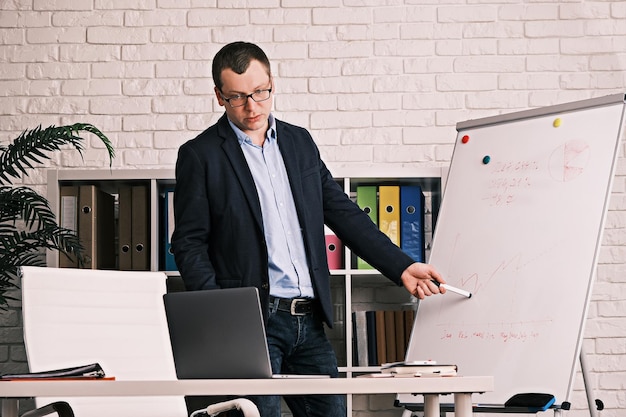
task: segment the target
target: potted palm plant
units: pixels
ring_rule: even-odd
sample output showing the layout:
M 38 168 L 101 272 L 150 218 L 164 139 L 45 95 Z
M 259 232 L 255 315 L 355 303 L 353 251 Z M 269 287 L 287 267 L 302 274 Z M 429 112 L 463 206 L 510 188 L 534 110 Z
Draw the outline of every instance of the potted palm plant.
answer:
M 51 126 L 44 129 L 40 126 L 23 132 L 7 147 L 0 145 L 0 310 L 7 310 L 8 301 L 14 299 L 6 292 L 17 288 L 17 270 L 21 265 L 45 266 L 45 249 L 59 250 L 67 255 L 72 254 L 81 260 L 82 247 L 75 232 L 59 226 L 47 200 L 33 190 L 25 186 L 13 186 L 14 180 L 28 174 L 28 170 L 50 158 L 46 153 L 60 150 L 65 145 L 75 149 L 82 155 L 84 148 L 84 138 L 80 136 L 82 132 L 92 133 L 103 142 L 107 150 L 110 166 L 115 155 L 111 142 L 100 130 L 90 124 L 77 123 L 72 125 L 60 126 Z

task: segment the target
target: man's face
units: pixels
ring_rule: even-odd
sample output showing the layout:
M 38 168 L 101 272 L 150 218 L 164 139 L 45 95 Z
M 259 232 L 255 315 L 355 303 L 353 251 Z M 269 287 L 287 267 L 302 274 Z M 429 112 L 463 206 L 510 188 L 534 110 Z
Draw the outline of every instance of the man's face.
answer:
M 252 60 L 247 70 L 242 74 L 238 74 L 230 69 L 223 70 L 221 74 L 221 80 L 223 84 L 221 91 L 215 86 L 215 90 L 219 105 L 224 107 L 228 117 L 234 124 L 251 138 L 264 136 L 268 128 L 268 118 L 271 111 L 273 99 L 270 94 L 270 98 L 264 101 L 255 102 L 250 96 L 243 106 L 233 107 L 226 100 L 236 96 L 246 96 L 258 91 L 273 88 L 273 83 L 264 66 L 258 60 Z

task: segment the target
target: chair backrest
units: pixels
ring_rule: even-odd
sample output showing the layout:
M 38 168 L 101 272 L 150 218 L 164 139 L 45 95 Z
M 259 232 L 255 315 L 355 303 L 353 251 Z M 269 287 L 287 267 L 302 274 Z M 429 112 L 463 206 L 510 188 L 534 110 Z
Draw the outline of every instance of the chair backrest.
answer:
M 137 272 L 35 267 L 21 267 L 22 304 L 25 346 L 30 370 L 36 372 L 99 362 L 107 375 L 120 380 L 165 380 L 176 379 L 175 371 L 162 297 L 166 290 L 166 274 L 158 272 Z M 184 397 L 79 397 L 61 399 L 70 403 L 77 417 L 182 417 L 187 415 Z M 59 398 L 36 398 L 38 407 Z

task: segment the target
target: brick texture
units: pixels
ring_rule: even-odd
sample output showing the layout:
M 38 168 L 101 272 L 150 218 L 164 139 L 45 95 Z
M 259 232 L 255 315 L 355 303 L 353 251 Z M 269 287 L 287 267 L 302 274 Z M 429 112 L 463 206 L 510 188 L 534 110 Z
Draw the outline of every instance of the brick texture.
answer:
M 5 145 L 25 129 L 43 125 L 83 122 L 93 123 L 113 139 L 117 154 L 114 168 L 173 168 L 177 147 L 216 120 L 222 111 L 213 98 L 209 60 L 223 44 L 239 39 L 257 42 L 271 58 L 276 81 L 276 116 L 310 129 L 328 165 L 422 163 L 446 166 L 451 158 L 454 126 L 460 121 L 626 91 L 626 2 L 616 0 L 563 2 L 394 0 L 390 1 L 356 0 L 7 0 L 0 3 L 0 145 Z M 585 338 L 596 396 L 605 402 L 603 417 L 616 417 L 626 412 L 625 384 L 626 378 L 626 164 L 621 150 Z M 0 373 L 25 369 L 18 303 L 0 314 Z M 47 163 L 73 167 L 103 168 L 101 149 L 88 149 L 84 160 L 75 152 L 67 151 Z M 384 407 L 389 401 L 354 397 L 355 415 L 400 415 L 399 411 Z M 583 385 L 578 374 L 571 417 L 588 415 Z M 45 192 L 44 168 L 28 179 L 32 186 Z

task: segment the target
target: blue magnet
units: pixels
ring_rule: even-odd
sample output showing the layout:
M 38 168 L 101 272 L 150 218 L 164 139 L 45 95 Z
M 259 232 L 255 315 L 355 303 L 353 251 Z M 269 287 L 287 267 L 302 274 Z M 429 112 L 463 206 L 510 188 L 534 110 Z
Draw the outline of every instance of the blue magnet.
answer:
M 489 163 L 491 158 L 487 155 L 488 156 L 484 156 L 484 158 L 482 160 L 483 164 L 487 164 Z

